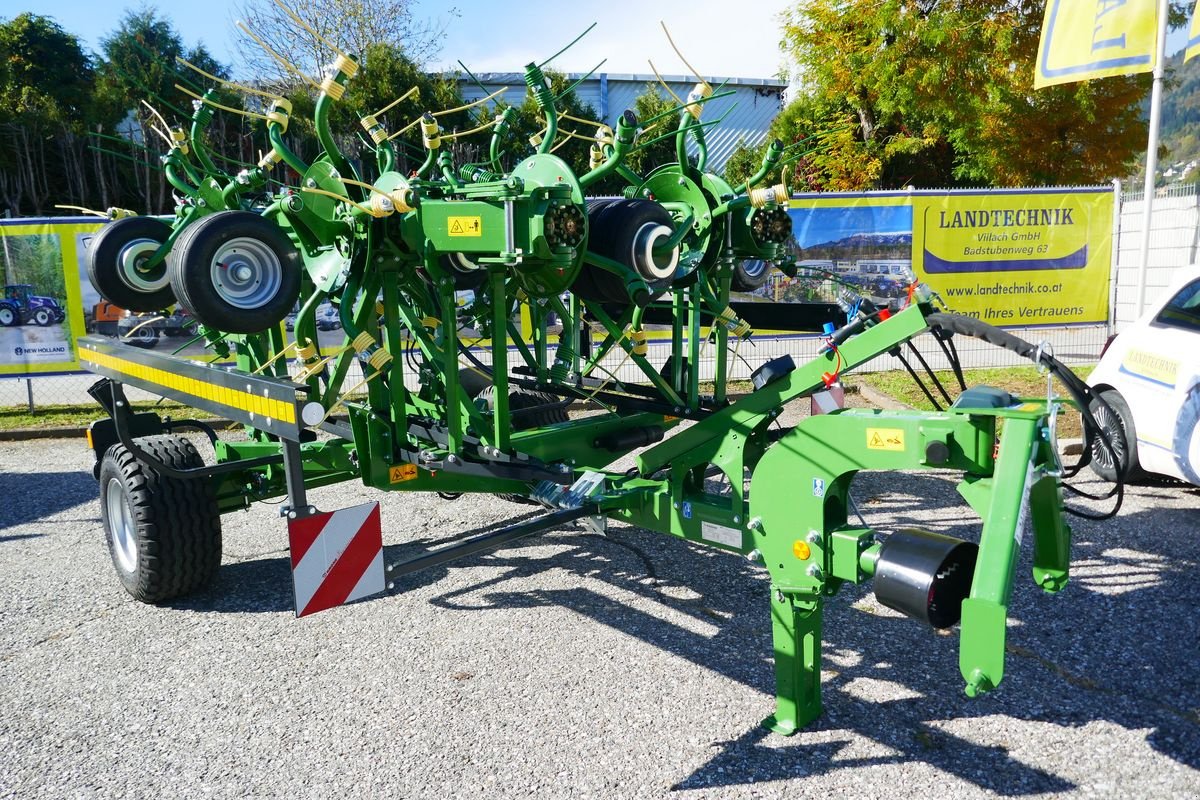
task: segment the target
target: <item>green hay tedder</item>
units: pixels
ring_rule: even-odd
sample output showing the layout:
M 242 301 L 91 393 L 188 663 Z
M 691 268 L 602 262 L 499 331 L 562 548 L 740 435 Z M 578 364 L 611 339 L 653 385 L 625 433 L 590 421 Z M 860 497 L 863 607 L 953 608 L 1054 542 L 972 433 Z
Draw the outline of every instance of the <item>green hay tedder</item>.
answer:
M 158 603 L 198 590 L 213 580 L 221 559 L 220 515 L 283 496 L 297 571 L 314 521 L 329 519 L 310 505 L 307 490 L 348 480 L 391 491 L 492 493 L 539 505 L 538 518 L 461 540 L 400 563 L 363 563 L 345 587 L 322 585 L 303 597 L 297 580 L 297 614 L 338 604 L 409 573 L 580 520 L 600 528 L 611 518 L 757 561 L 769 572 L 778 701 L 768 727 L 790 734 L 820 714 L 822 607 L 843 585 L 872 581 L 879 601 L 934 627 L 961 625 L 961 671 L 969 695 L 992 689 L 1003 679 L 1006 619 L 1019 547 L 1032 542 L 1035 584 L 1053 593 L 1067 584 L 1069 548 L 1052 422 L 1058 403 L 976 389 L 940 412 L 848 409 L 805 418 L 792 428 L 772 427 L 787 404 L 825 390 L 847 372 L 930 331 L 944 346 L 954 334 L 983 336 L 1035 358 L 1031 348 L 980 324 L 936 309 L 930 292 L 917 284 L 891 310 L 858 301 L 841 327 L 828 331 L 821 356 L 798 366 L 788 356 L 753 365 L 753 391 L 735 399 L 728 392 L 729 365 L 753 330 L 729 306 L 736 265 L 753 258 L 792 271 L 787 190 L 761 184 L 797 156 L 797 149 L 771 144 L 757 175 L 734 187 L 708 169 L 702 113 L 725 93 L 703 81 L 663 119 L 638 120 L 627 111 L 612 126 L 596 124 L 590 170 L 578 175 L 551 151 L 560 137 L 555 97 L 539 64 L 528 65 L 524 78 L 547 126 L 532 152 L 505 170 L 496 144 L 511 111 L 491 118 L 490 161 L 457 166 L 435 110 L 414 121 L 426 159 L 411 175 L 397 171 L 396 140 L 376 114 L 361 119 L 376 152 L 374 165 L 357 166 L 338 150 L 329 114 L 361 67 L 341 54 L 322 78 L 312 121 L 324 152 L 307 164 L 284 143 L 291 107 L 276 97 L 262 109 L 272 148 L 258 163 L 231 175 L 216 167 L 203 142 L 217 90 L 201 95 L 189 127 L 174 129 L 163 167 L 180 200 L 172 222 L 137 215 L 111 221 L 90 245 L 89 273 L 100 294 L 119 307 L 152 313 L 178 302 L 199 325 L 196 336 L 223 366 L 150 352 L 97 336 L 80 341 L 80 359 L 103 378 L 92 390 L 109 415 L 90 429 L 105 528 L 121 582 L 139 600 Z M 886 537 L 851 521 L 851 483 L 859 470 L 956 470 L 961 494 L 983 521 L 978 544 L 915 529 Z M 130 411 L 123 385 L 145 389 L 244 424 L 245 437 L 212 438 L 217 463 L 205 464 L 181 429 L 198 425 Z M 630 152 L 661 136 L 674 137 L 678 158 L 639 175 L 625 162 Z M 345 340 L 333 348 L 318 343 L 316 309 L 327 302 L 337 309 Z M 627 185 L 620 196 L 589 200 L 589 188 L 616 175 Z M 269 177 L 280 162 L 300 178 L 274 191 Z M 701 381 L 702 348 L 715 363 L 710 383 Z M 651 318 L 664 359 L 650 356 Z M 1044 354 L 1039 358 L 1071 382 L 1070 373 Z M 353 566 L 334 555 L 330 575 Z M 295 312 L 293 342 L 282 323 Z M 466 327 L 483 346 L 467 347 Z

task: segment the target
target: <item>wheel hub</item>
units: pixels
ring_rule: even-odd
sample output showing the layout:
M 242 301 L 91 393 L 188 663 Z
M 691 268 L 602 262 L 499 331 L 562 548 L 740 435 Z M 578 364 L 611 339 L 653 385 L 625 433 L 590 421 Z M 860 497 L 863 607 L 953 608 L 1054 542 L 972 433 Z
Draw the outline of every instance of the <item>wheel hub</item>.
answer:
M 112 478 L 106 488 L 106 513 L 109 530 L 111 534 L 114 554 L 122 569 L 128 572 L 135 572 L 138 560 L 138 551 L 136 535 L 136 524 L 127 498 L 119 479 Z
M 673 231 L 667 226 L 650 222 L 641 227 L 634 238 L 632 253 L 632 262 L 643 277 L 651 282 L 673 278 L 679 259 L 679 248 L 675 247 L 666 252 L 655 253 L 655 246 L 672 235 Z
M 230 305 L 243 310 L 255 310 L 269 303 L 278 293 L 282 284 L 282 265 L 273 250 L 266 244 L 254 238 L 240 237 L 228 241 L 219 248 L 212 259 L 211 268 L 212 284 L 221 298 Z
M 143 293 L 155 292 L 167 286 L 169 282 L 165 259 L 153 268 L 147 267 L 147 263 L 160 246 L 159 242 L 149 239 L 137 239 L 125 245 L 118 254 L 118 276 L 122 282 L 135 291 Z
M 1096 410 L 1095 416 L 1103 434 L 1107 437 L 1111 450 L 1098 441 L 1093 448 L 1093 458 L 1102 467 L 1106 469 L 1118 469 L 1125 459 L 1124 442 L 1119 422 L 1116 418 L 1114 412 L 1103 406 L 1099 406 Z

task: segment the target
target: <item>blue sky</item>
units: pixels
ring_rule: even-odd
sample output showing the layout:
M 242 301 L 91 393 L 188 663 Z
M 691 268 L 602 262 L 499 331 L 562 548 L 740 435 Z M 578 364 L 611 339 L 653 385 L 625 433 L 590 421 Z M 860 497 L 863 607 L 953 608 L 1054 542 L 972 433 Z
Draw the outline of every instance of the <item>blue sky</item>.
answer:
M 794 223 L 797 242 L 803 248 L 832 241 L 836 241 L 856 233 L 911 233 L 913 225 L 912 205 L 896 206 L 876 206 L 872 207 L 847 205 L 837 208 L 794 209 L 791 213 Z
M 673 53 L 658 23 L 665 20 L 682 52 L 705 76 L 770 78 L 778 72 L 784 60 L 780 50 L 778 13 L 790 4 L 787 0 L 757 0 L 739 5 L 737 14 L 731 14 L 729 0 L 607 0 L 603 6 L 547 0 L 504 3 L 484 0 L 419 0 L 415 11 L 419 17 L 445 21 L 447 34 L 441 55 L 433 66 L 455 66 L 459 58 L 474 71 L 519 71 L 531 60 L 541 61 L 585 30 L 593 22 L 600 22 L 590 35 L 550 65 L 564 71 L 587 72 L 603 58 L 609 58 L 602 71 L 649 73 L 648 56 L 663 74 L 679 74 L 687 71 Z M 127 10 L 149 5 L 171 20 L 189 47 L 202 41 L 219 60 L 238 68 L 234 23 L 238 16 L 236 0 L 145 3 L 135 0 L 101 3 L 91 0 L 7 0 L 0 17 L 8 18 L 26 10 L 52 17 L 96 52 Z M 450 6 L 458 9 L 456 17 L 446 13 Z
M 756 0 L 738 3 L 721 0 L 612 0 L 600 5 L 543 0 L 500 2 L 494 0 L 417 0 L 416 12 L 419 17 L 445 21 L 447 33 L 442 52 L 432 67 L 455 67 L 458 58 L 474 71 L 518 71 L 531 60 L 541 61 L 596 21 L 600 25 L 551 66 L 567 72 L 585 72 L 607 57 L 602 71 L 649 73 L 648 57 L 663 74 L 681 74 L 687 71 L 670 48 L 658 22 L 664 20 L 687 59 L 707 77 L 773 78 L 787 62 L 779 46 L 779 13 L 791 4 L 788 0 Z M 148 2 L 144 0 L 118 0 L 105 3 L 94 0 L 6 0 L 0 17 L 9 18 L 25 10 L 50 16 L 96 51 L 127 10 L 150 6 L 172 22 L 190 47 L 202 41 L 219 60 L 239 70 L 234 23 L 238 16 L 239 0 L 200 0 L 196 2 Z M 1177 52 L 1187 42 L 1186 28 L 1170 34 L 1168 52 Z M 458 15 L 446 13 L 453 6 Z

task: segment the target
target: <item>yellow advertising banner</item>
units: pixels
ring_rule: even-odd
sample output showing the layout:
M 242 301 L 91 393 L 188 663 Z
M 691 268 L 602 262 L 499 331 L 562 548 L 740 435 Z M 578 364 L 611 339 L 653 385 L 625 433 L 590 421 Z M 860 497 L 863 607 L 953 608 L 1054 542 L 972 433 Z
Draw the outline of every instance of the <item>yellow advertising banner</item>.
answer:
M 1200 12 L 1200 0 L 1198 0 L 1193 9 L 1189 30 L 1189 35 L 1185 50 L 1184 59 L 1185 63 L 1198 54 L 1200 54 L 1200 15 L 1196 12 Z
M 99 220 L 79 222 L 52 222 L 41 220 L 33 223 L 16 221 L 0 225 L 0 256 L 4 280 L 3 295 L 0 299 L 0 375 L 29 375 L 79 370 L 75 341 L 85 333 L 84 299 L 80 287 L 85 287 L 94 295 L 86 275 L 84 256 L 88 239 L 105 223 Z
M 1155 65 L 1157 0 L 1050 0 L 1046 7 L 1034 79 L 1035 88 L 1090 79 L 1152 71 Z
M 1108 315 L 1108 290 L 1111 267 L 1113 196 L 1111 189 L 966 192 L 940 195 L 921 194 L 913 197 L 913 268 L 918 278 L 932 285 L 954 310 L 997 325 L 1011 326 L 1106 322 Z

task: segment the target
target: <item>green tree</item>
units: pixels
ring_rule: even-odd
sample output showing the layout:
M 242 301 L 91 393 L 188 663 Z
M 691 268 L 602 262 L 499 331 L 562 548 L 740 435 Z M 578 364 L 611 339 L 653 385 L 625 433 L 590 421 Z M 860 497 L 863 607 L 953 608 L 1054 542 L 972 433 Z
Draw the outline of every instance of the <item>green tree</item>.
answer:
M 649 142 L 678 127 L 678 114 L 667 113 L 678 107 L 674 100 L 666 96 L 655 83 L 647 83 L 645 89 L 635 100 L 633 110 L 641 126 L 648 126 L 639 137 L 639 143 Z M 677 159 L 674 137 L 669 136 L 637 150 L 628 157 L 626 164 L 633 171 L 644 176 L 662 164 L 675 163 Z M 662 117 L 656 122 L 648 122 L 655 117 Z
M 870 171 L 856 171 L 865 184 L 855 188 L 976 184 L 1031 185 L 1101 181 L 1124 174 L 1129 160 L 1144 148 L 1147 133 L 1140 107 L 1150 81 L 1148 76 L 1119 77 L 1033 90 L 1033 73 L 1045 4 L 1028 0 L 979 0 L 970 3 L 927 0 L 813 0 L 796 4 L 784 14 L 784 43 L 808 83 L 801 103 L 825 115 L 815 120 L 832 129 L 851 116 L 859 148 L 845 143 L 845 150 L 879 162 L 878 178 L 868 182 Z M 1186 3 L 1176 2 L 1174 23 Z
M 564 74 L 548 70 L 544 73 L 550 82 L 550 88 L 556 99 L 555 108 L 560 117 L 557 140 L 553 154 L 564 160 L 579 176 L 589 171 L 590 146 L 598 126 L 576 120 L 598 121 L 596 111 L 588 104 L 581 101 L 573 90 L 567 93 L 570 83 Z M 509 132 L 501 141 L 504 167 L 509 170 L 518 162 L 536 151 L 547 127 L 546 118 L 534 99 L 531 92 L 527 91 L 524 101 L 516 108 L 518 115 Z
M 5 262 L 3 271 L 6 281 L 33 285 L 33 294 L 53 297 L 65 303 L 66 297 L 60 238 L 57 234 L 6 236 L 2 253 Z
M 13 214 L 46 213 L 55 202 L 76 202 L 87 194 L 87 179 L 83 169 L 80 135 L 90 110 L 94 75 L 91 61 L 76 37 L 66 33 L 53 19 L 28 12 L 0 24 L 0 199 Z
M 188 127 L 193 113 L 193 97 L 178 87 L 185 87 L 193 94 L 203 94 L 213 82 L 185 68 L 176 60 L 181 57 L 215 77 L 228 78 L 228 71 L 201 45 L 188 49 L 171 23 L 152 10 L 128 11 L 114 31 L 100 41 L 104 57 L 99 65 L 96 96 L 102 133 L 116 133 L 129 140 L 126 167 L 114 175 L 114 193 L 122 203 L 143 211 L 168 211 L 173 205 L 169 186 L 156 169 L 157 156 L 168 147 L 162 139 L 162 121 L 144 105 L 149 104 L 172 127 Z M 256 149 L 242 147 L 241 139 L 251 135 L 252 124 L 240 116 L 218 111 L 207 132 L 211 150 L 219 154 L 236 154 L 243 160 Z M 235 109 L 241 105 L 241 98 L 232 93 L 223 93 L 219 102 Z
M 273 0 L 244 0 L 239 5 L 240 16 L 254 35 L 306 76 L 318 75 L 336 54 L 329 44 L 335 45 L 349 55 L 361 57 L 373 46 L 383 44 L 403 53 L 407 60 L 420 66 L 439 53 L 446 22 L 420 18 L 415 13 L 417 0 L 288 0 L 287 6 L 304 24 L 299 24 Z M 284 90 L 294 89 L 300 81 L 295 72 L 283 66 L 251 37 L 243 35 L 243 60 L 250 73 L 260 78 L 273 80 Z M 453 16 L 458 12 L 450 7 L 442 13 Z
M 392 134 L 407 127 L 427 111 L 436 112 L 464 105 L 457 82 L 445 76 L 424 72 L 395 45 L 381 42 L 367 47 L 360 59 L 361 70 L 349 81 L 345 97 L 334 103 L 330 117 L 330 126 L 340 150 L 350 159 L 361 161 L 361 169 L 369 178 L 375 175 L 373 162 L 374 144 L 365 135 L 360 120 L 367 115 L 375 115 L 415 87 L 418 92 L 379 115 L 377 120 Z M 286 137 L 290 147 L 303 159 L 310 161 L 321 153 L 312 121 L 316 98 L 310 87 L 300 84 L 286 94 L 294 106 Z M 392 140 L 399 158 L 398 169 L 405 172 L 415 169 L 426 158 L 419 129 L 414 127 Z M 475 118 L 468 110 L 438 117 L 443 130 L 450 132 L 476 126 Z M 460 146 L 455 140 L 449 139 L 442 146 L 456 148 Z
M 810 95 L 802 95 L 787 106 L 772 122 L 765 143 L 750 149 L 741 144 L 726 164 L 725 178 L 732 185 L 737 186 L 761 168 L 767 142 L 777 139 L 793 150 L 787 155 L 786 184 L 790 191 L 856 191 L 879 185 L 883 164 L 881 158 L 872 152 L 872 148 L 857 135 L 858 129 L 843 107 L 833 106 Z M 767 182 L 774 183 L 786 177 L 776 172 L 767 178 Z

